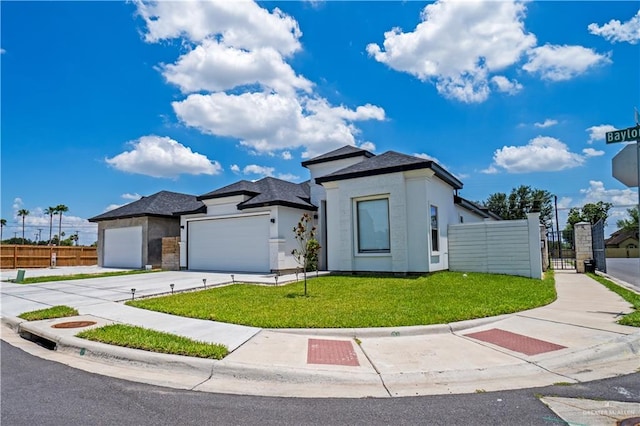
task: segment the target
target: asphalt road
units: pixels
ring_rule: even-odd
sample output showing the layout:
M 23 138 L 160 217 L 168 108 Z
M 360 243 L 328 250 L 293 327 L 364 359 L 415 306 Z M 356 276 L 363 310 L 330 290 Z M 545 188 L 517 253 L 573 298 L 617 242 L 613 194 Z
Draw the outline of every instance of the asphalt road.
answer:
M 380 424 L 409 425 L 421 424 L 438 425 L 485 425 L 551 425 L 566 424 L 537 398 L 548 395 L 629 402 L 640 402 L 640 373 L 583 384 L 511 391 L 425 397 L 349 399 L 273 398 L 205 393 L 156 387 L 93 374 L 33 356 L 2 341 L 0 348 L 2 384 L 1 389 L 1 423 L 14 426 L 27 425 L 194 425 L 376 425 Z
M 640 290 L 640 258 L 606 258 L 607 266 L 607 274 L 624 281 L 632 285 Z

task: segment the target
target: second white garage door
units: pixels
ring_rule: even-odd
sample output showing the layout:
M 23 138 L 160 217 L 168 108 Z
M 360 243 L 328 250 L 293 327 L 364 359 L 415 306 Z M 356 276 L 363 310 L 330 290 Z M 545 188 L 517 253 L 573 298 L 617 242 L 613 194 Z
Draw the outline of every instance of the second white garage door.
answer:
M 249 272 L 269 272 L 269 215 L 252 216 L 192 221 L 188 223 L 188 269 L 199 270 Z
M 106 267 L 131 268 L 142 268 L 142 226 L 133 226 L 131 227 L 105 229 L 104 234 L 104 243 L 103 266 Z

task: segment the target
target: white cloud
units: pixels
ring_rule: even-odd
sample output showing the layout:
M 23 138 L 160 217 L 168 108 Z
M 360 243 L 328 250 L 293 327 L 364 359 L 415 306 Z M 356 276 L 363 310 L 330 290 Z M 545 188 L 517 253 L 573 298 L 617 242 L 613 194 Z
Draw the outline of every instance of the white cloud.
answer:
M 24 204 L 22 199 L 18 197 L 13 200 L 12 209 L 15 211 L 22 209 Z
M 587 132 L 589 132 L 589 138 L 588 143 L 591 144 L 596 141 L 604 140 L 606 133 L 616 130 L 614 126 L 606 124 L 606 125 L 593 126 L 586 129 Z
M 538 74 L 544 79 L 552 81 L 559 81 L 568 80 L 586 72 L 589 69 L 599 65 L 607 64 L 611 62 L 608 55 L 600 55 L 591 49 L 580 46 L 573 46 L 563 45 L 563 46 L 547 44 L 533 49 L 528 52 L 529 60 L 522 68 L 531 73 Z
M 246 175 L 252 175 L 273 176 L 275 169 L 272 167 L 262 166 L 254 164 L 244 166 L 243 173 Z
M 512 95 L 516 94 L 522 90 L 523 86 L 515 80 L 510 80 L 503 76 L 495 76 L 491 78 L 491 80 L 497 88 L 498 91 Z
M 605 189 L 603 182 L 590 180 L 589 183 L 589 188 L 580 190 L 580 194 L 584 194 L 583 204 L 590 203 L 596 203 L 599 201 L 609 202 L 615 205 L 622 206 L 631 206 L 637 204 L 637 192 L 630 189 L 616 190 L 618 189 Z
M 440 161 L 436 158 L 428 154 L 424 153 L 414 153 L 413 156 L 423 159 L 433 161 L 439 164 L 440 164 Z
M 500 172 L 494 165 L 490 165 L 488 168 L 481 170 L 481 173 L 488 174 L 496 174 Z
M 613 19 L 608 23 L 601 26 L 595 23 L 588 25 L 588 29 L 591 34 L 598 35 L 613 43 L 618 42 L 627 42 L 631 44 L 636 44 L 640 39 L 640 9 L 636 15 L 632 17 L 629 21 L 622 23 L 619 20 Z
M 184 125 L 196 128 L 203 133 L 237 139 L 251 154 L 270 154 L 285 150 L 305 148 L 301 155 L 304 158 L 346 145 L 357 145 L 360 131 L 353 122 L 364 120 L 384 120 L 386 114 L 382 108 L 368 104 L 352 108 L 330 105 L 328 101 L 314 93 L 313 83 L 295 72 L 285 59 L 302 49 L 299 40 L 302 34 L 295 19 L 274 8 L 271 12 L 250 1 L 176 2 L 160 2 L 148 4 L 137 1 L 138 12 L 146 23 L 145 38 L 147 42 L 158 42 L 165 39 L 179 38 L 192 48 L 172 64 L 162 64 L 160 69 L 167 81 L 178 86 L 187 97 L 172 103 L 176 115 Z
M 127 151 L 105 160 L 108 164 L 121 171 L 146 175 L 154 177 L 176 177 L 181 174 L 191 174 L 196 175 L 203 174 L 212 175 L 219 174 L 222 169 L 218 162 L 209 160 L 206 156 L 192 152 L 191 149 L 170 138 L 151 135 L 142 137 L 129 143 L 134 149 Z
M 107 206 L 104 210 L 104 212 L 108 212 L 109 211 L 114 210 L 123 206 L 127 204 L 127 203 L 123 204 L 111 204 Z
M 240 171 L 240 169 L 238 165 L 236 164 L 234 164 L 230 166 L 230 170 L 235 173 L 239 173 Z
M 372 152 L 375 152 L 376 148 L 376 145 L 372 142 L 368 141 L 360 144 L 359 147 L 361 149 Z
M 380 120 L 384 119 L 384 109 L 371 105 L 359 106 L 354 110 L 343 107 L 331 107 L 325 99 L 305 98 L 297 98 L 274 93 L 245 93 L 236 95 L 217 92 L 208 95 L 196 94 L 189 95 L 186 99 L 172 104 L 178 118 L 186 125 L 197 128 L 204 133 L 240 139 L 241 144 L 261 153 L 304 147 L 307 151 L 302 155 L 314 155 L 346 145 L 355 145 L 357 130 L 353 125 L 352 121 L 375 119 Z
M 518 84 L 500 76 L 496 79 L 491 79 L 490 74 L 499 72 L 517 63 L 525 52 L 536 44 L 536 37 L 524 30 L 525 7 L 523 3 L 510 1 L 489 2 L 441 0 L 425 7 L 421 14 L 421 21 L 412 32 L 403 32 L 398 27 L 384 33 L 383 48 L 373 42 L 367 46 L 367 52 L 375 59 L 398 71 L 409 73 L 423 81 L 432 81 L 443 96 L 465 102 L 483 102 L 490 94 L 489 79 L 502 91 L 512 92 L 520 89 Z
M 312 83 L 303 77 L 297 76 L 291 67 L 284 60 L 281 54 L 272 47 L 263 47 L 250 51 L 228 46 L 215 40 L 204 40 L 201 44 L 186 54 L 180 57 L 176 63 L 163 66 L 163 74 L 167 81 L 178 86 L 183 93 L 190 93 L 202 91 L 223 91 L 246 85 L 258 84 L 268 90 L 273 89 L 279 92 L 288 92 L 298 89 L 310 92 L 312 88 Z
M 546 119 L 544 122 L 540 123 L 539 122 L 535 123 L 534 124 L 535 127 L 540 128 L 544 128 L 551 127 L 559 123 L 558 122 L 557 120 L 550 119 Z
M 138 200 L 143 197 L 142 196 L 136 193 L 134 194 L 128 193 L 124 193 L 126 194 L 122 194 L 121 198 L 128 200 L 134 201 Z
M 539 136 L 529 141 L 528 145 L 522 146 L 506 146 L 495 151 L 493 158 L 493 165 L 486 170 L 485 173 L 494 172 L 499 168 L 509 173 L 519 173 L 540 172 L 557 171 L 580 166 L 584 163 L 584 158 L 579 154 L 571 152 L 566 144 L 555 138 Z
M 283 55 L 292 54 L 301 48 L 299 39 L 302 35 L 296 20 L 276 8 L 271 12 L 250 1 L 207 1 L 189 2 L 185 1 L 175 2 L 162 1 L 147 3 L 136 1 L 138 14 L 144 19 L 146 26 L 145 41 L 150 42 L 157 42 L 164 39 L 185 38 L 193 42 L 201 42 L 207 39 L 220 39 L 227 45 L 242 49 L 251 50 L 263 47 L 274 47 Z
M 558 199 L 557 205 L 558 209 L 565 209 L 570 208 L 572 202 L 572 198 L 568 197 L 565 196 Z
M 278 174 L 278 178 L 286 181 L 290 181 L 294 182 L 299 180 L 301 178 L 298 176 L 290 173 L 287 173 L 283 174 Z
M 592 148 L 586 148 L 582 150 L 583 154 L 585 154 L 586 157 L 595 157 L 604 155 L 605 152 L 601 150 L 597 150 Z
M 292 158 L 292 154 L 288 151 L 283 151 L 281 155 L 284 160 L 291 160 Z

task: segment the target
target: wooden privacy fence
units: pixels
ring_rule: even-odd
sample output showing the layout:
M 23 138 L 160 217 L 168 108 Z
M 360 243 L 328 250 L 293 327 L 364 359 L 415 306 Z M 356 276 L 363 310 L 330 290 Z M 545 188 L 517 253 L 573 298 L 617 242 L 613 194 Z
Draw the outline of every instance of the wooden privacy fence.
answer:
M 0 268 L 5 269 L 30 268 L 46 268 L 52 266 L 52 260 L 55 254 L 55 266 L 91 266 L 97 264 L 97 251 L 96 247 L 71 246 L 45 246 L 23 245 L 0 245 Z

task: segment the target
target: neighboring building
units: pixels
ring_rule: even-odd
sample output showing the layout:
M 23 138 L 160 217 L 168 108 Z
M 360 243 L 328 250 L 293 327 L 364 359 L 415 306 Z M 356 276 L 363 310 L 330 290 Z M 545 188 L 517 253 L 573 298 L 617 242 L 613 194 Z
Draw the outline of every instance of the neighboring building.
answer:
M 611 234 L 611 237 L 605 240 L 605 254 L 607 258 L 631 258 L 638 257 L 640 253 L 638 247 L 640 246 L 639 241 L 639 234 L 638 230 L 619 230 Z
M 105 267 L 141 268 L 148 264 L 159 268 L 162 263 L 162 237 L 180 236 L 180 218 L 173 213 L 186 210 L 191 211 L 203 209 L 204 205 L 194 196 L 166 191 L 162 191 L 146 197 L 89 219 L 90 222 L 98 223 L 98 241 L 97 248 L 99 265 Z
M 319 262 L 320 269 L 339 271 L 426 272 L 448 269 L 447 225 L 498 219 L 484 208 L 457 195 L 463 183 L 435 162 L 391 151 L 378 155 L 349 145 L 301 163 L 310 172 L 310 181 L 298 184 L 269 177 L 254 182 L 240 181 L 197 197 L 163 192 L 147 198 L 158 197 L 163 193 L 183 196 L 184 203 L 168 204 L 161 214 L 146 211 L 141 205 L 134 206 L 144 199 L 91 219 L 99 224 L 99 247 L 110 262 L 105 266 L 116 266 L 109 252 L 129 239 L 137 246 L 141 246 L 142 265 L 151 262 L 147 228 L 162 218 L 167 236 L 180 236 L 180 267 L 184 269 L 249 272 L 281 272 L 293 270 L 299 266 L 290 252 L 298 246 L 292 230 L 304 213 L 311 213 L 316 221 L 318 239 L 322 247 Z M 115 231 L 115 228 L 139 228 Z
M 638 230 L 618 230 L 611 234 L 611 237 L 605 240 L 605 248 L 638 248 L 639 244 L 639 235 Z

